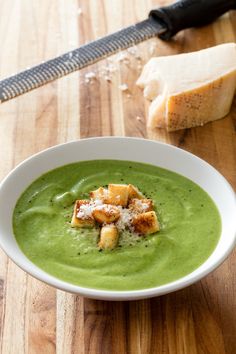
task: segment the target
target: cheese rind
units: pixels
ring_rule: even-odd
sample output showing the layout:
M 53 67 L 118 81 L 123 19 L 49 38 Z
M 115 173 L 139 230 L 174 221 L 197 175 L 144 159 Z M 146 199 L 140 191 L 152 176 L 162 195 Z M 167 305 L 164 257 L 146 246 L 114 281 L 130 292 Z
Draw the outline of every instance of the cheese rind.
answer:
M 156 58 L 152 58 L 144 67 L 143 71 L 136 84 L 143 88 L 145 97 L 152 101 L 149 111 L 148 126 L 153 127 L 165 127 L 169 131 L 181 129 L 204 124 L 211 121 L 222 118 L 229 113 L 236 87 L 236 43 L 227 43 L 196 52 Z

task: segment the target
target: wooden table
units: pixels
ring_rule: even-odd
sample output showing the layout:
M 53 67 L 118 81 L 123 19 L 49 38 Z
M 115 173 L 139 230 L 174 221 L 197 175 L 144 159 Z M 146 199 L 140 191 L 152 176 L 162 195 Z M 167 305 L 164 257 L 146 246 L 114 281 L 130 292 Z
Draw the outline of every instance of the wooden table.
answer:
M 94 301 L 60 291 L 48 286 L 26 274 L 15 265 L 1 251 L 0 256 L 0 354 L 49 354 L 53 353 L 64 354 L 74 353 L 83 354 L 152 354 L 156 353 L 187 354 L 232 354 L 236 353 L 236 256 L 235 252 L 214 272 L 194 285 L 172 294 L 142 301 L 124 302 Z M 1 179 L 5 176 L 13 167 L 29 156 L 52 145 L 76 139 L 95 136 L 110 135 L 145 137 L 170 143 L 192 152 L 212 164 L 236 187 L 236 99 L 228 117 L 205 126 L 169 134 L 161 130 L 146 130 L 147 103 L 135 83 L 143 64 L 153 55 L 164 55 L 192 51 L 222 43 L 236 40 L 236 11 L 224 16 L 213 24 L 203 28 L 187 30 L 179 34 L 167 44 L 155 38 L 125 52 L 125 56 L 118 55 L 64 78 L 0 106 L 0 143 Z M 0 72 L 3 77 L 75 48 L 84 43 L 145 18 L 151 8 L 167 3 L 167 1 L 135 0 L 50 0 L 0 0 L 0 39 L 1 45 Z M 128 84 L 128 91 L 123 91 L 118 87 L 122 84 Z M 96 78 L 88 80 L 86 73 L 95 73 Z

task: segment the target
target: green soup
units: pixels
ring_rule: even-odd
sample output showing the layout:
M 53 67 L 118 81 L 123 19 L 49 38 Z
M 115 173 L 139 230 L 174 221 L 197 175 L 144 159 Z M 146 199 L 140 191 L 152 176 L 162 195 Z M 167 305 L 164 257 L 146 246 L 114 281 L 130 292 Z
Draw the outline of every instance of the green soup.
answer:
M 218 210 L 209 196 L 199 186 L 182 176 L 167 170 L 150 165 L 126 161 L 110 160 L 97 160 L 76 163 L 60 167 L 45 174 L 32 183 L 22 195 L 18 201 L 14 211 L 13 220 L 14 233 L 19 246 L 27 257 L 40 268 L 52 275 L 70 283 L 86 287 L 111 290 L 133 290 L 153 287 L 174 281 L 190 273 L 205 261 L 213 251 L 219 239 L 221 228 L 221 222 Z M 89 199 L 88 192 L 100 186 L 105 186 L 111 183 L 133 184 L 149 198 L 153 199 L 161 228 L 160 232 L 145 237 L 141 236 L 131 236 L 127 233 L 121 234 L 118 247 L 112 251 L 99 252 L 97 245 L 99 234 L 99 229 L 77 229 L 71 227 L 70 222 L 73 211 L 73 204 L 76 199 Z

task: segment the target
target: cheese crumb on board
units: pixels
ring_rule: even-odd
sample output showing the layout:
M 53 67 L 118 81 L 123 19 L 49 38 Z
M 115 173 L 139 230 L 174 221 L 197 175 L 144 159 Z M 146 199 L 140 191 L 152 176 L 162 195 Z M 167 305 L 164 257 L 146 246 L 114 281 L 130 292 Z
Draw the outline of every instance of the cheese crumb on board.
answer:
M 119 89 L 122 91 L 127 91 L 128 89 L 128 85 L 124 83 L 119 85 Z
M 154 58 L 150 59 L 144 67 L 140 77 L 137 82 L 137 85 L 144 89 L 144 96 L 151 101 L 148 119 L 148 126 L 154 128 L 154 127 L 165 128 L 169 131 L 173 131 L 201 125 L 222 118 L 229 113 L 236 87 L 236 43 L 226 43 L 217 46 L 194 52 Z
M 92 81 L 90 80 L 96 79 L 96 74 L 93 72 L 89 72 L 85 74 L 85 82 L 88 83 Z
M 127 64 L 130 62 L 129 58 L 127 54 L 128 53 L 122 52 L 120 53 L 118 53 L 116 60 L 118 62 L 123 62 Z

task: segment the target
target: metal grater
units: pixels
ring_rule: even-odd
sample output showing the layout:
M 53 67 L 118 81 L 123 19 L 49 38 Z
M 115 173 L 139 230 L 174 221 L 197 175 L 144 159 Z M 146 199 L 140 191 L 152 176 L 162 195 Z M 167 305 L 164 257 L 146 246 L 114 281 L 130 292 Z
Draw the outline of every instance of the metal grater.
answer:
M 190 27 L 208 24 L 227 11 L 232 9 L 236 9 L 236 0 L 181 0 L 173 4 L 150 11 L 148 19 L 107 36 L 82 46 L 77 49 L 17 74 L 0 81 L 0 103 L 11 99 L 56 79 L 94 63 L 103 58 L 157 35 L 161 38 L 165 40 L 169 39 L 180 30 Z
M 48 61 L 5 79 L 0 82 L 0 103 L 4 102 L 41 86 L 49 82 L 76 71 L 96 62 L 101 59 L 113 54 L 121 50 L 129 47 L 154 36 L 158 34 L 163 27 L 157 22 L 150 18 L 137 24 L 121 30 L 115 33 L 82 46 L 79 48 Z

